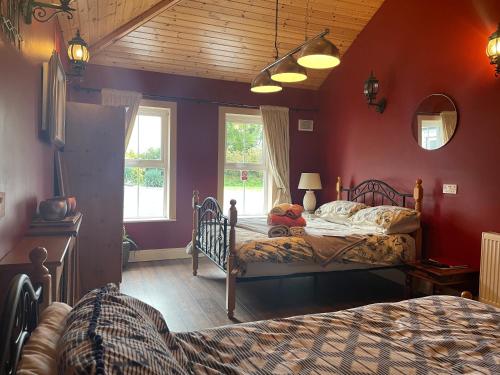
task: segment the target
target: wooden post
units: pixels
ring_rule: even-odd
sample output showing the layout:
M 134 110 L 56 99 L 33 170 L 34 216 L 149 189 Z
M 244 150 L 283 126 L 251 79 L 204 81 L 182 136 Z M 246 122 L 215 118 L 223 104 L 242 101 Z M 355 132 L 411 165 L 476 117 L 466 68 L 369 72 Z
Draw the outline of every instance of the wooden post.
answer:
M 419 177 L 416 182 L 414 189 L 413 197 L 415 202 L 415 210 L 420 213 L 422 212 L 423 190 L 422 181 Z M 416 231 L 415 236 L 416 260 L 422 259 L 422 229 L 421 227 Z
M 413 196 L 415 203 L 415 210 L 418 212 L 422 212 L 423 189 L 422 184 L 422 180 L 417 178 Z
M 199 193 L 196 189 L 193 192 L 192 204 L 193 210 L 193 219 L 192 242 L 192 264 L 193 276 L 197 276 L 198 264 L 198 250 L 196 244 L 197 240 L 198 220 L 198 211 L 197 206 L 199 203 Z
M 227 315 L 229 319 L 234 319 L 234 312 L 236 301 L 236 296 L 235 292 L 236 286 L 236 277 L 237 271 L 235 265 L 235 228 L 237 221 L 237 210 L 235 206 L 237 202 L 234 199 L 230 201 L 229 218 L 230 229 L 229 234 L 229 250 L 227 262 L 226 289 L 226 303 Z
M 33 270 L 30 276 L 31 280 L 36 289 L 40 284 L 42 287 L 42 300 L 40 304 L 40 312 L 52 303 L 52 297 L 51 276 L 48 269 L 44 264 L 47 258 L 47 250 L 42 247 L 37 247 L 30 251 L 29 257 L 31 262 L 33 266 Z
M 341 200 L 342 198 L 342 180 L 340 176 L 337 177 L 336 190 L 336 200 Z

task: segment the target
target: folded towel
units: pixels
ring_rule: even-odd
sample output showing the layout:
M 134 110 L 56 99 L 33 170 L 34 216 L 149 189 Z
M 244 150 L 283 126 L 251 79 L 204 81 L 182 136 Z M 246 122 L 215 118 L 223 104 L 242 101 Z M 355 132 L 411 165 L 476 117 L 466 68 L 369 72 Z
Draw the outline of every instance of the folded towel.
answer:
M 287 216 L 294 219 L 299 218 L 304 210 L 302 206 L 297 204 L 292 204 L 284 203 L 276 206 L 271 209 L 270 214 L 273 215 L 283 216 Z
M 276 226 L 271 226 L 268 231 L 268 236 L 269 238 L 282 237 L 287 237 L 290 235 L 288 226 L 283 225 L 274 225 Z
M 298 217 L 300 218 L 293 219 L 287 216 L 283 216 L 270 214 L 269 216 L 268 214 L 268 225 L 284 225 L 288 227 L 304 227 L 306 226 L 306 222 L 304 218 L 302 217 Z
M 299 226 L 289 227 L 289 235 L 295 237 L 303 237 L 305 234 L 305 229 L 302 227 Z

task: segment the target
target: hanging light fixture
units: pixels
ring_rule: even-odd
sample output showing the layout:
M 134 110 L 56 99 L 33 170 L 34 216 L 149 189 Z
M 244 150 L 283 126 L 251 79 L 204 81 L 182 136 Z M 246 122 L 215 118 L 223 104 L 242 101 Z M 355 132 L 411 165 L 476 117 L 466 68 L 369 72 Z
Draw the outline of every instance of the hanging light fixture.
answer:
M 251 91 L 255 93 L 273 93 L 282 91 L 282 86 L 278 83 L 272 80 L 268 70 L 264 70 L 258 74 L 256 78 L 252 82 L 251 87 Z
M 486 53 L 490 60 L 490 64 L 496 65 L 495 76 L 500 76 L 500 25 L 499 23 L 497 30 L 488 38 L 488 42 L 486 50 Z
M 271 78 L 275 81 L 288 83 L 299 82 L 306 80 L 307 76 L 305 68 L 299 65 L 295 59 L 292 55 L 287 55 L 274 66 L 271 71 Z
M 301 49 L 297 62 L 302 66 L 306 68 L 317 69 L 326 69 L 333 68 L 340 64 L 340 54 L 338 49 L 334 44 L 322 37 L 313 40 Z
M 90 58 L 89 50 L 88 49 L 88 45 L 85 41 L 80 35 L 79 29 L 77 31 L 76 36 L 68 42 L 68 57 L 73 71 L 73 75 L 81 76 Z
M 338 48 L 333 44 L 324 38 L 331 32 L 327 29 L 310 39 L 307 38 L 307 21 L 306 24 L 306 41 L 280 58 L 277 44 L 279 0 L 276 0 L 275 33 L 275 48 L 276 52 L 275 61 L 265 67 L 253 81 L 251 85 L 251 91 L 260 93 L 277 92 L 282 90 L 281 85 L 269 83 L 269 75 L 271 80 L 276 82 L 291 83 L 300 82 L 307 79 L 307 73 L 306 68 L 321 69 L 331 68 L 337 66 L 340 62 L 340 56 Z M 299 62 L 295 59 L 294 55 L 299 53 Z
M 333 68 L 340 64 L 340 53 L 338 48 L 332 43 L 324 38 L 324 36 L 318 37 L 308 40 L 309 10 L 309 0 L 306 2 L 305 23 L 305 37 L 306 43 L 301 49 L 297 60 L 298 64 L 306 68 L 317 69 L 326 69 Z

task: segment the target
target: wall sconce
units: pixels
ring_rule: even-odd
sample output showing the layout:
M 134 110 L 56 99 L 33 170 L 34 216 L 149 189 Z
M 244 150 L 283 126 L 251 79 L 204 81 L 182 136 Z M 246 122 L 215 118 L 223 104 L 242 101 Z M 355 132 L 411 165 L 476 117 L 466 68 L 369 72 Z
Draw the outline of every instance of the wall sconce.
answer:
M 76 36 L 68 42 L 68 49 L 67 51 L 70 64 L 72 68 L 72 72 L 66 75 L 73 76 L 82 76 L 83 73 L 90 58 L 89 50 L 88 49 L 88 45 L 85 41 L 80 35 L 79 29 L 77 31 Z
M 21 10 L 24 20 L 26 24 L 31 24 L 33 18 L 40 22 L 47 22 L 60 13 L 65 13 L 69 20 L 73 18 L 72 12 L 76 10 L 72 8 L 68 5 L 74 0 L 60 0 L 60 4 L 45 3 L 33 0 L 21 0 Z M 48 15 L 47 9 L 55 10 Z
M 486 53 L 490 60 L 490 64 L 496 65 L 495 74 L 497 78 L 500 74 L 500 23 L 497 29 L 494 33 L 489 36 L 486 51 Z
M 378 113 L 383 113 L 386 107 L 387 102 L 386 98 L 382 98 L 379 102 L 375 102 L 378 93 L 379 87 L 379 82 L 374 76 L 372 71 L 369 78 L 365 81 L 364 88 L 364 94 L 367 100 L 369 106 L 375 106 L 375 108 Z

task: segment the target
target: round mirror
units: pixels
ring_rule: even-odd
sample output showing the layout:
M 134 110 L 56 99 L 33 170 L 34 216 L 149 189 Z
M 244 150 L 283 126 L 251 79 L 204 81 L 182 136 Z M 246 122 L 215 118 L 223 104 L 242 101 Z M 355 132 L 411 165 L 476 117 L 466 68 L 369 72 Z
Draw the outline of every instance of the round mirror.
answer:
M 413 136 L 421 148 L 428 150 L 435 150 L 441 148 L 450 141 L 454 134 L 457 126 L 458 118 L 457 110 L 455 105 L 451 98 L 443 94 L 432 94 L 423 99 L 416 110 L 413 119 L 412 128 Z

